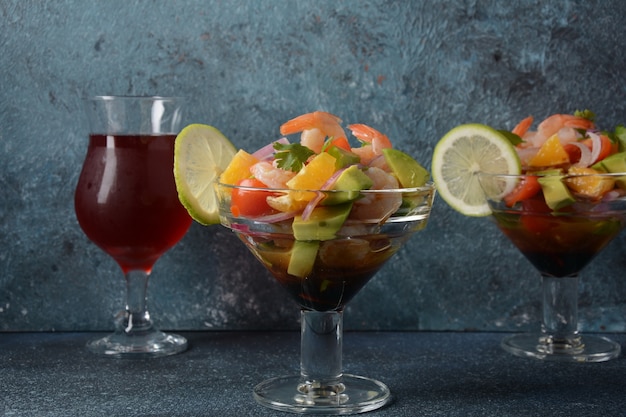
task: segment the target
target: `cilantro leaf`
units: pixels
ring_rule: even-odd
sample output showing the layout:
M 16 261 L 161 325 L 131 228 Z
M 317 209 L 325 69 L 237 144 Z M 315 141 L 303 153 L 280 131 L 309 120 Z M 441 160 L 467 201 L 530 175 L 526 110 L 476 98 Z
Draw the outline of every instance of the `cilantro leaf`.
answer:
M 586 109 L 582 111 L 578 110 L 577 109 L 574 113 L 574 116 L 583 118 L 587 119 L 591 121 L 594 121 L 596 116 L 591 110 Z
M 314 153 L 311 149 L 298 143 L 288 144 L 283 144 L 276 142 L 272 145 L 277 151 L 275 155 L 278 167 L 287 170 L 295 172 L 300 171 L 305 163 Z
M 516 146 L 524 141 L 522 139 L 520 136 L 509 131 L 503 130 L 498 130 L 499 133 L 506 137 L 513 146 Z

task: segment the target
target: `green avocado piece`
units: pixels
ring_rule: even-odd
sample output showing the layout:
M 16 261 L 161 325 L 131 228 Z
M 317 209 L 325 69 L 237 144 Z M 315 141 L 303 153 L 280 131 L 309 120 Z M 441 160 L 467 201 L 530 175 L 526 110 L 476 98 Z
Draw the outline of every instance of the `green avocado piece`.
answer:
M 340 174 L 332 188 L 330 190 L 336 192 L 329 192 L 321 203 L 323 205 L 334 205 L 348 202 L 357 199 L 360 194 L 360 190 L 372 188 L 373 182 L 357 165 L 352 165 L 346 169 Z
M 300 241 L 296 240 L 292 248 L 287 273 L 300 278 L 303 278 L 310 274 L 313 268 L 319 248 L 320 242 L 318 241 Z
M 301 214 L 294 218 L 292 226 L 295 239 L 303 241 L 312 241 L 317 240 L 321 241 L 330 240 L 336 237 L 336 234 L 342 226 L 351 211 L 352 206 L 352 202 L 329 206 L 317 206 L 311 213 L 308 219 L 303 220 Z
M 332 145 L 327 149 L 327 153 L 336 158 L 336 168 L 339 169 L 352 165 L 356 164 L 360 162 L 360 157 L 354 153 L 334 145 Z
M 398 180 L 401 186 L 405 188 L 420 187 L 424 185 L 429 180 L 430 176 L 429 172 L 414 159 L 409 155 L 401 151 L 392 148 L 383 149 L 383 154 L 387 163 Z
M 549 170 L 540 172 L 543 175 L 538 178 L 538 181 L 542 189 L 546 203 L 551 210 L 558 210 L 575 202 L 575 199 L 572 195 L 567 187 L 562 181 L 563 176 L 560 170 Z
M 621 152 L 612 155 L 598 162 L 591 167 L 595 169 L 606 172 L 613 173 L 626 172 L 626 152 Z
M 621 173 L 626 172 L 626 152 L 622 152 L 611 155 L 591 167 L 599 171 L 610 173 Z M 626 177 L 621 177 L 616 179 L 616 183 L 621 189 L 626 189 Z

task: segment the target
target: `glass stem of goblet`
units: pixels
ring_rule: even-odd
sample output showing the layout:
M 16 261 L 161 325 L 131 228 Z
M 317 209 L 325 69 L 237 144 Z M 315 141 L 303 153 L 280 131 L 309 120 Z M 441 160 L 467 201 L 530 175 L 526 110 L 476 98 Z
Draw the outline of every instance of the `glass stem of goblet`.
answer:
M 323 392 L 332 391 L 336 393 L 341 392 L 342 364 L 343 312 L 333 311 L 321 312 L 315 311 L 301 310 L 301 384 L 300 391 L 320 390 Z
M 142 270 L 132 270 L 125 273 L 126 287 L 126 304 L 124 317 L 121 325 L 125 333 L 135 333 L 152 329 L 152 322 L 147 307 L 147 289 L 149 274 Z
M 564 343 L 570 345 L 580 343 L 580 338 L 578 332 L 578 276 L 556 278 L 542 274 L 543 292 L 543 313 L 542 332 L 549 338 L 548 343 Z

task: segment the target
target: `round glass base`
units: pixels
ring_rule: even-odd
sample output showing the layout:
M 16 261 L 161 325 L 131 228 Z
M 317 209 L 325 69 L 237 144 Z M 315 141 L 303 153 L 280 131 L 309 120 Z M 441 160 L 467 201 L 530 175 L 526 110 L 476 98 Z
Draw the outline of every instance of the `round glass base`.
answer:
M 273 378 L 265 381 L 256 386 L 253 392 L 255 400 L 262 405 L 277 410 L 303 414 L 327 414 L 336 415 L 361 413 L 377 409 L 388 403 L 392 397 L 386 385 L 376 380 L 354 375 L 344 374 L 339 383 L 327 386 L 323 386 L 313 383 L 302 383 L 300 376 L 289 376 Z
M 135 358 L 158 357 L 172 355 L 185 351 L 188 346 L 186 338 L 175 334 L 167 334 L 160 331 L 154 330 L 149 332 L 133 333 L 116 332 L 105 337 L 92 340 L 87 343 L 87 349 L 93 353 L 105 356 L 119 358 Z
M 517 356 L 526 357 L 530 357 L 542 360 L 569 362 L 601 362 L 613 359 L 619 356 L 622 347 L 617 343 L 605 337 L 584 335 L 578 335 L 570 339 L 557 339 L 541 333 L 536 334 L 520 334 L 507 337 L 502 340 L 501 345 L 504 350 Z

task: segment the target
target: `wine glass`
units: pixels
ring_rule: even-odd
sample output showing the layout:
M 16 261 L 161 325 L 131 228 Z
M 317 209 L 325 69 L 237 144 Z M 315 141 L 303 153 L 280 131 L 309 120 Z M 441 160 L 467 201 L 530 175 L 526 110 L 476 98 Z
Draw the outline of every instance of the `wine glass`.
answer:
M 126 282 L 126 309 L 117 316 L 115 333 L 89 342 L 87 346 L 91 352 L 113 357 L 152 357 L 170 355 L 187 349 L 187 340 L 179 335 L 162 333 L 154 327 L 146 306 L 146 295 L 148 279 L 154 264 L 164 252 L 175 245 L 186 234 L 192 220 L 179 201 L 173 175 L 174 142 L 180 126 L 183 99 L 164 97 L 98 96 L 86 100 L 86 110 L 90 128 L 88 149 L 75 192 L 75 210 L 78 222 L 87 237 L 115 260 L 123 271 Z
M 344 307 L 374 275 L 402 246 L 413 234 L 426 226 L 433 202 L 435 191 L 432 182 L 417 188 L 389 190 L 364 190 L 360 192 L 364 201 L 371 201 L 359 214 L 358 220 L 342 217 L 353 203 L 344 203 L 316 208 L 307 221 L 286 213 L 271 214 L 261 218 L 232 215 L 230 201 L 233 190 L 251 193 L 263 193 L 277 197 L 292 193 L 317 193 L 321 201 L 342 202 L 342 193 L 355 193 L 351 191 L 306 191 L 267 189 L 220 184 L 216 184 L 221 224 L 234 232 L 253 254 L 272 274 L 301 307 L 301 367 L 299 375 L 277 377 L 265 381 L 254 387 L 254 397 L 260 404 L 273 409 L 302 413 L 348 414 L 378 409 L 390 400 L 390 390 L 381 382 L 366 377 L 344 374 L 342 367 L 342 324 Z M 402 201 L 401 208 L 393 214 L 381 215 L 388 207 L 391 200 Z M 341 219 L 335 224 L 335 215 Z
M 551 196 L 545 197 L 546 192 L 540 192 L 534 197 L 513 204 L 502 197 L 519 184 L 538 181 L 539 176 L 530 174 L 520 175 L 498 175 L 481 173 L 477 176 L 491 208 L 493 221 L 540 273 L 543 287 L 543 314 L 540 332 L 514 335 L 505 338 L 500 345 L 507 351 L 518 356 L 557 361 L 584 362 L 601 362 L 617 357 L 621 349 L 619 344 L 605 337 L 580 334 L 578 330 L 578 293 L 579 273 L 608 243 L 620 233 L 626 223 L 626 197 L 618 188 L 605 194 L 603 198 L 591 198 L 573 192 L 562 196 L 550 192 Z M 573 184 L 612 188 L 615 183 L 623 182 L 626 174 L 587 174 L 554 176 L 550 179 L 553 189 L 558 190 L 561 184 L 568 187 Z M 546 198 L 552 199 L 551 208 L 546 204 Z

